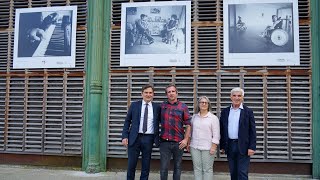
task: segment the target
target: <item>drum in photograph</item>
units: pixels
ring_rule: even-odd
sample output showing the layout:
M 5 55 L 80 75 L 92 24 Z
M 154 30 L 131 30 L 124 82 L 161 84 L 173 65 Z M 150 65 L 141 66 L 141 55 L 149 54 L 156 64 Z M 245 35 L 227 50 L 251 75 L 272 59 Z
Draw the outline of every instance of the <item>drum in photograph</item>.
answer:
M 283 45 L 287 44 L 289 37 L 288 38 L 288 33 L 285 31 L 281 29 L 276 29 L 272 32 L 271 37 L 271 39 L 272 43 L 273 43 L 278 46 L 285 46 Z

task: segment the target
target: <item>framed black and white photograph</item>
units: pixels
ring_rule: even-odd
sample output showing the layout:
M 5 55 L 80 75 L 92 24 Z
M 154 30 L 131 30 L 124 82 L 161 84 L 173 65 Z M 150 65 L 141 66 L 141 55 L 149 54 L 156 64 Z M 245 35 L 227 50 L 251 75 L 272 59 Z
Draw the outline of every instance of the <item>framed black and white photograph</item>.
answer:
M 28 8 L 20 9 L 16 10 L 14 42 L 14 50 L 13 67 L 14 69 L 29 68 L 70 68 L 75 67 L 76 28 L 77 18 L 77 6 L 62 6 L 60 7 Z
M 224 10 L 223 14 L 224 34 L 224 66 L 277 66 L 300 65 L 299 29 L 299 25 L 298 0 L 224 0 L 223 5 Z
M 129 3 L 122 3 L 121 16 L 121 37 L 120 60 L 120 66 L 190 66 L 191 62 L 191 1 L 173 1 L 171 2 L 151 2 Z

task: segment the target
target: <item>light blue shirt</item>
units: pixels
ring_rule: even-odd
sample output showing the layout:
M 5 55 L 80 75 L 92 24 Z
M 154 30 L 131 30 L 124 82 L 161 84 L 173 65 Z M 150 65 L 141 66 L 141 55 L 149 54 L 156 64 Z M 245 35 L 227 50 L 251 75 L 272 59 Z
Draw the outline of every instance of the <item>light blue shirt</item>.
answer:
M 239 108 L 235 109 L 231 106 L 229 113 L 228 122 L 228 135 L 229 139 L 238 139 L 239 124 L 241 109 L 243 109 L 243 107 L 242 103 L 241 103 Z

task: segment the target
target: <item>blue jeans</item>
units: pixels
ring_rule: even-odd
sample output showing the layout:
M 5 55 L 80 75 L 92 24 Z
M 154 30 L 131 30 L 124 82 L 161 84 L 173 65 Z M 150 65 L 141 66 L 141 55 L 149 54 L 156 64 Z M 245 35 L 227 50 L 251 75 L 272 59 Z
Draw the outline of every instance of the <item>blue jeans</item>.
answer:
M 160 163 L 161 161 L 160 176 L 161 180 L 167 180 L 168 178 L 168 168 L 170 164 L 171 156 L 173 156 L 174 165 L 173 180 L 180 180 L 181 172 L 181 166 L 183 151 L 184 153 L 183 149 L 179 149 L 179 143 L 177 142 L 167 142 L 165 141 L 160 143 Z

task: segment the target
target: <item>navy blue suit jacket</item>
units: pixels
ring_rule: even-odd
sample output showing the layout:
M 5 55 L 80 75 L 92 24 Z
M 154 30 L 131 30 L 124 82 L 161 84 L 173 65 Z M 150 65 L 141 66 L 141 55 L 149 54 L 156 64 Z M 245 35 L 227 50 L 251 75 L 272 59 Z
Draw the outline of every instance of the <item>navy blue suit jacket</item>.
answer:
M 256 132 L 255 121 L 253 113 L 253 111 L 246 106 L 243 105 L 243 109 L 241 109 L 239 124 L 238 138 L 238 142 L 239 150 L 241 155 L 245 155 L 248 153 L 248 149 L 256 150 Z M 227 154 L 228 152 L 228 119 L 230 110 L 230 106 L 222 110 L 220 118 L 220 132 L 221 136 L 220 143 L 220 149 L 224 149 Z
M 129 110 L 127 114 L 123 128 L 122 135 L 122 139 L 127 138 L 128 138 L 128 146 L 132 146 L 136 140 L 138 136 L 140 123 L 141 112 L 142 100 L 139 101 L 133 102 L 132 102 L 130 106 Z M 158 147 L 159 145 L 159 129 L 160 111 L 160 107 L 158 103 L 156 103 L 152 102 L 153 112 L 154 142 L 155 146 Z

